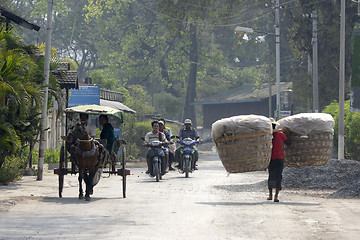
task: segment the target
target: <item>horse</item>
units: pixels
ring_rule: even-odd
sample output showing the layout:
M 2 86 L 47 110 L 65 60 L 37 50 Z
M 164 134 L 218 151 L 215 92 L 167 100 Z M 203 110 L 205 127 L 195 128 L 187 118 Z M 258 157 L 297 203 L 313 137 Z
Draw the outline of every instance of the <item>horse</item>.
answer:
M 83 179 L 86 185 L 85 196 L 86 202 L 91 200 L 90 196 L 93 192 L 93 181 L 95 174 L 102 165 L 104 159 L 102 153 L 105 151 L 100 151 L 101 146 L 98 142 L 90 137 L 86 129 L 86 124 L 82 123 L 77 123 L 74 127 L 72 132 L 68 134 L 68 139 L 73 141 L 75 136 L 76 142 L 72 144 L 70 152 L 75 155 L 75 161 L 79 169 L 79 175 L 78 179 L 79 183 L 79 199 L 84 199 L 82 184 Z

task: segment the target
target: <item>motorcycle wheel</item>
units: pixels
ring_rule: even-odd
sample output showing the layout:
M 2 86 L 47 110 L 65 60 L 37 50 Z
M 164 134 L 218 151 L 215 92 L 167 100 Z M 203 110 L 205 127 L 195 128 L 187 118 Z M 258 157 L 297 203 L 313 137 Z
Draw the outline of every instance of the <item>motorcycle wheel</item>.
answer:
M 188 178 L 189 176 L 189 160 L 187 159 L 185 159 L 184 164 L 185 178 Z
M 156 182 L 159 182 L 160 178 L 160 172 L 158 166 L 158 165 L 155 161 L 153 164 L 153 172 L 156 178 Z
M 159 179 L 162 180 L 163 170 L 162 165 L 162 161 L 159 161 L 158 163 L 159 175 Z

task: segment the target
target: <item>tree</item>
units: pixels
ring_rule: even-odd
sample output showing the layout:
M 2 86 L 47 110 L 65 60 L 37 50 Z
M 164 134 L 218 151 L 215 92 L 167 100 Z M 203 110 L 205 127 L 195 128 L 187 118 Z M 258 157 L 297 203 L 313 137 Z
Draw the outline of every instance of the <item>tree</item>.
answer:
M 36 63 L 35 48 L 19 44 L 19 39 L 14 36 L 11 31 L 5 31 L 3 27 L 0 33 L 0 123 L 1 134 L 0 145 L 0 168 L 6 156 L 14 154 L 19 149 L 27 142 L 34 138 L 35 132 L 39 129 L 40 119 L 35 117 L 40 111 L 42 95 L 40 85 L 43 76 Z
M 85 12 L 84 8 L 88 2 L 87 0 L 68 1 L 62 0 L 60 1 L 54 1 L 54 10 L 56 13 L 53 18 L 53 38 L 52 45 L 56 48 L 58 56 L 63 59 L 66 58 L 72 59 L 76 63 L 79 79 L 83 79 L 88 76 L 89 76 L 91 71 L 97 69 L 102 69 L 107 66 L 99 64 L 97 50 L 95 44 L 100 40 L 94 26 L 85 21 Z M 40 25 L 41 29 L 39 33 L 41 39 L 45 42 L 46 36 L 46 22 L 44 17 L 47 10 L 47 0 L 41 0 L 36 2 L 29 0 L 24 0 L 20 1 L 13 1 L 14 10 L 18 11 L 24 17 Z M 21 29 L 17 30 L 22 32 L 22 36 L 27 43 L 33 43 L 38 37 L 34 32 L 24 31 Z
M 291 52 L 298 61 L 293 61 L 291 74 L 302 76 L 299 71 L 300 68 L 303 72 L 307 70 L 308 57 L 312 55 L 312 48 L 311 44 L 312 32 L 312 24 L 310 16 L 312 10 L 317 10 L 318 14 L 318 32 L 319 86 L 319 99 L 320 109 L 329 104 L 338 96 L 338 81 L 339 75 L 338 71 L 339 63 L 339 40 L 340 16 L 340 1 L 326 1 L 314 2 L 306 0 L 299 0 L 285 6 L 283 22 L 291 22 L 286 31 L 289 37 Z M 359 19 L 357 13 L 357 4 L 349 0 L 346 3 L 346 46 L 350 46 L 346 48 L 346 81 L 348 82 L 350 74 L 351 49 L 351 35 L 355 25 Z M 307 82 L 306 78 L 301 79 L 297 78 L 296 81 L 301 82 L 295 92 L 302 89 L 304 85 L 310 85 L 309 91 L 312 91 L 312 81 Z

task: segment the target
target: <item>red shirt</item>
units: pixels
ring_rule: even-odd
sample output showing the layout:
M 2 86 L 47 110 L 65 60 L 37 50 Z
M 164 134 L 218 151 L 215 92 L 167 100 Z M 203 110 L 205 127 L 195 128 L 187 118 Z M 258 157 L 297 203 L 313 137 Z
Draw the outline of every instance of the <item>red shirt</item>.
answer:
M 288 139 L 287 138 L 285 134 L 281 131 L 280 131 L 273 133 L 272 146 L 273 144 L 272 151 L 271 160 L 278 159 L 284 159 L 283 144 L 284 141 Z

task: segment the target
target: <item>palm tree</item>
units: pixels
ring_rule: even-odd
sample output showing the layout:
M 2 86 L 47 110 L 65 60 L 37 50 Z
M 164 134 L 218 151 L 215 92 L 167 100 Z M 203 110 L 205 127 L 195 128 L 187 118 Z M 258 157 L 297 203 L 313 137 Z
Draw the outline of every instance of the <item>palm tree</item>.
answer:
M 36 64 L 34 54 L 29 47 L 21 45 L 16 37 L 10 31 L 0 30 L 0 132 L 1 136 L 0 141 L 0 166 L 4 161 L 6 156 L 13 154 L 19 149 L 19 147 L 27 142 L 33 140 L 39 128 L 40 120 L 38 113 L 40 113 L 42 96 L 41 85 L 43 78 L 40 66 Z

